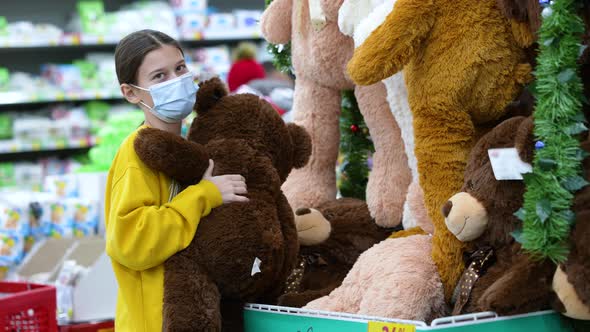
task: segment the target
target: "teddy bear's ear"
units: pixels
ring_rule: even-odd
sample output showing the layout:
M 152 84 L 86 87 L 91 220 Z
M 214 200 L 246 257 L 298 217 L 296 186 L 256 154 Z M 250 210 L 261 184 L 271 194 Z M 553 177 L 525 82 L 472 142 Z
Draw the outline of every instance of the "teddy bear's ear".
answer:
M 288 123 L 287 128 L 294 148 L 293 167 L 296 168 L 300 168 L 306 165 L 311 155 L 311 149 L 312 147 L 311 138 L 307 132 L 303 127 L 296 125 L 292 123 Z
M 532 164 L 534 155 L 534 136 L 533 132 L 534 126 L 533 117 L 529 117 L 522 121 L 518 128 L 515 139 L 515 146 L 518 152 L 521 159 L 525 162 Z
M 195 108 L 197 114 L 201 114 L 207 112 L 212 108 L 224 97 L 228 95 L 228 91 L 226 86 L 220 78 L 216 77 L 199 84 L 199 88 L 196 99 Z

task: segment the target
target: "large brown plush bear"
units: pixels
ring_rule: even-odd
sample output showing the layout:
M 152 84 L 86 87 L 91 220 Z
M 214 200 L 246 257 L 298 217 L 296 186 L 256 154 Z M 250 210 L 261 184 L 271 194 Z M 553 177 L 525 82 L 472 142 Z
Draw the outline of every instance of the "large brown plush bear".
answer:
M 173 134 L 150 128 L 139 131 L 134 147 L 142 161 L 151 168 L 165 173 L 183 185 L 199 182 L 211 157 L 215 162 L 214 175 L 227 174 L 242 174 L 247 182 L 249 202 L 226 204 L 214 210 L 200 222 L 195 238 L 187 249 L 176 254 L 165 263 L 164 298 L 163 317 L 165 331 L 218 331 L 222 329 L 223 314 L 223 330 L 242 330 L 241 309 L 245 301 L 272 302 L 283 292 L 282 287 L 297 262 L 298 242 L 293 212 L 280 188 L 293 167 L 303 167 L 310 156 L 310 139 L 303 128 L 292 124 L 286 125 L 271 105 L 254 95 L 245 94 L 229 96 L 225 86 L 218 78 L 201 83 L 195 106 L 197 117 L 191 127 L 187 140 Z
M 456 288 L 454 296 L 454 315 L 485 311 L 494 311 L 502 315 L 520 314 L 549 308 L 551 301 L 551 282 L 556 266 L 550 261 L 535 261 L 521 250 L 520 244 L 516 241 L 511 233 L 522 227 L 522 222 L 513 214 L 522 207 L 525 186 L 523 181 L 499 181 L 495 179 L 488 154 L 489 149 L 516 147 L 522 160 L 532 164 L 533 154 L 533 122 L 531 117 L 515 117 L 503 122 L 480 140 L 473 149 L 465 173 L 465 181 L 461 192 L 453 196 L 443 207 L 443 214 L 446 218 L 446 224 L 450 231 L 461 241 L 468 243 L 464 254 L 467 259 L 466 269 Z
M 339 286 L 360 255 L 375 244 L 387 238 L 393 230 L 377 226 L 371 216 L 366 203 L 360 199 L 344 198 L 324 203 L 312 209 L 302 208 L 297 210 L 295 220 L 299 236 L 300 244 L 299 264 L 288 280 L 285 294 L 281 296 L 278 304 L 291 307 L 302 307 L 311 301 L 326 295 Z
M 433 246 L 433 257 L 444 285 L 447 298 L 451 296 L 455 285 L 462 272 L 462 245 L 445 227 L 440 208 L 450 196 L 459 191 L 463 182 L 463 175 L 470 150 L 481 134 L 504 115 L 505 108 L 519 93 L 523 84 L 529 80 L 530 68 L 525 59 L 524 42 L 531 42 L 532 38 L 522 38 L 520 29 L 515 30 L 510 21 L 502 15 L 495 0 L 398 0 L 383 24 L 373 31 L 363 44 L 355 50 L 347 70 L 355 84 L 370 85 L 403 70 L 408 91 L 408 99 L 414 119 L 415 152 L 418 163 L 419 180 L 424 192 L 424 201 L 434 225 Z

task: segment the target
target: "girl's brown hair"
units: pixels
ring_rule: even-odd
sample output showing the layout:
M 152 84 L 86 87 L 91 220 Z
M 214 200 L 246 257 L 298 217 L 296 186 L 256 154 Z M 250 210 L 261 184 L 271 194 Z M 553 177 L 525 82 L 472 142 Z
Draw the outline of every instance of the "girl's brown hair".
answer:
M 136 84 L 137 74 L 139 68 L 147 54 L 153 50 L 160 48 L 164 45 L 169 45 L 178 48 L 184 57 L 183 51 L 180 45 L 176 40 L 164 33 L 153 30 L 145 29 L 130 34 L 121 40 L 118 44 L 115 51 L 115 58 L 116 72 L 119 83 Z

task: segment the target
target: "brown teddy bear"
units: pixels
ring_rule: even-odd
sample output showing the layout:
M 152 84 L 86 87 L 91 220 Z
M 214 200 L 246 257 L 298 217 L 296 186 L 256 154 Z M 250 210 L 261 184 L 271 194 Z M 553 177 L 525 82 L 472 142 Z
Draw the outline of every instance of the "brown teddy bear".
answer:
M 287 282 L 287 288 L 284 295 L 279 298 L 279 305 L 294 307 L 302 307 L 311 301 L 326 295 L 339 286 L 360 255 L 375 244 L 387 238 L 393 230 L 377 226 L 371 216 L 366 203 L 360 199 L 344 198 L 320 204 L 316 209 L 301 208 L 296 211 L 295 220 L 299 236 L 300 246 L 299 263 Z
M 447 199 L 461 188 L 463 175 L 470 150 L 479 137 L 488 130 L 490 123 L 496 124 L 505 113 L 505 108 L 520 92 L 523 84 L 530 80 L 531 67 L 526 61 L 523 41 L 532 42 L 532 37 L 525 39 L 515 33 L 510 21 L 500 11 L 495 0 L 397 0 L 393 10 L 382 24 L 356 49 L 347 69 L 353 81 L 360 85 L 370 85 L 403 70 L 408 92 L 408 99 L 414 119 L 415 152 L 418 163 L 419 182 L 423 189 L 425 204 L 434 226 L 433 245 L 433 257 L 444 285 L 447 299 L 452 295 L 454 286 L 461 275 L 462 267 L 462 245 L 446 228 L 439 210 Z
M 282 287 L 297 262 L 298 242 L 293 212 L 280 188 L 293 167 L 304 167 L 311 153 L 310 138 L 302 127 L 292 124 L 286 125 L 270 104 L 254 95 L 242 94 L 229 96 L 226 87 L 218 78 L 200 84 L 195 107 L 197 117 L 190 129 L 188 139 L 156 129 L 148 128 L 140 131 L 135 141 L 135 149 L 141 160 L 150 168 L 163 172 L 183 185 L 195 183 L 201 179 L 211 158 L 215 161 L 214 175 L 225 174 L 242 174 L 247 182 L 249 202 L 227 204 L 214 209 L 208 217 L 201 219 L 198 232 L 189 247 L 171 257 L 165 264 L 163 321 L 164 331 L 199 331 L 242 330 L 242 309 L 244 301 L 273 302 L 283 291 Z
M 521 250 L 519 243 L 515 241 L 512 232 L 522 227 L 522 222 L 513 214 L 522 207 L 525 186 L 523 181 L 499 181 L 495 179 L 488 153 L 489 149 L 517 147 L 520 158 L 525 162 L 531 163 L 533 156 L 533 121 L 531 117 L 515 117 L 505 121 L 479 140 L 473 149 L 465 173 L 465 181 L 461 192 L 453 196 L 443 207 L 447 227 L 460 241 L 468 243 L 464 255 L 467 260 L 467 268 L 455 288 L 453 315 L 485 311 L 494 311 L 502 315 L 511 315 L 547 309 L 551 302 L 551 281 L 556 266 L 548 260 L 539 262 L 533 260 Z

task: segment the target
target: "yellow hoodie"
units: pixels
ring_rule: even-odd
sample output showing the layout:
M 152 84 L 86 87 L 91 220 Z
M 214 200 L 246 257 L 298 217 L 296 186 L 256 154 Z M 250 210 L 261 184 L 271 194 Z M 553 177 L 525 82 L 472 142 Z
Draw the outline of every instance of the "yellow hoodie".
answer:
M 110 256 L 119 287 L 115 325 L 115 329 L 120 332 L 135 331 L 161 331 L 163 298 L 164 261 L 189 245 L 193 238 L 200 219 L 210 213 L 211 209 L 222 204 L 221 194 L 214 184 L 205 180 L 182 191 L 169 202 L 171 180 L 163 174 L 149 169 L 138 157 L 134 150 L 133 143 L 137 133 L 143 126 L 130 135 L 123 143 L 113 161 L 107 180 L 105 200 L 106 236 L 106 252 Z

